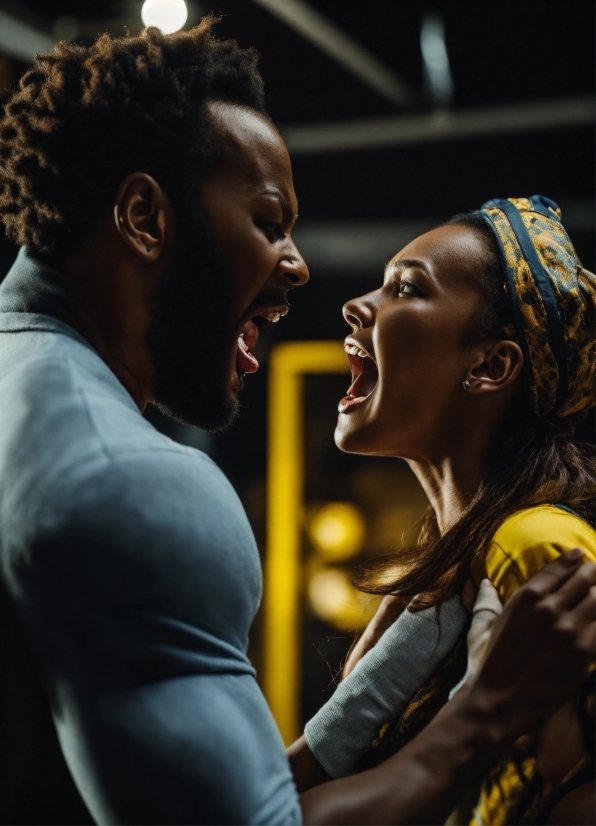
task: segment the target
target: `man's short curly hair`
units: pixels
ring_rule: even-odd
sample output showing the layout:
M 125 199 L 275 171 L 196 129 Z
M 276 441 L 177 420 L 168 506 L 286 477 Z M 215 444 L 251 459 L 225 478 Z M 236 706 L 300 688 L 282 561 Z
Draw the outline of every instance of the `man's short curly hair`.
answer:
M 119 184 L 127 175 L 140 170 L 154 176 L 173 199 L 187 185 L 190 163 L 199 181 L 201 172 L 212 167 L 218 157 L 218 145 L 205 113 L 205 101 L 215 99 L 243 104 L 264 113 L 263 81 L 257 69 L 258 55 L 253 49 L 242 50 L 234 40 L 220 41 L 210 33 L 216 19 L 209 15 L 195 28 L 167 36 L 151 27 L 134 36 L 115 38 L 105 33 L 89 47 L 62 41 L 51 51 L 37 57 L 36 63 L 21 79 L 19 89 L 8 102 L 0 126 L 0 214 L 10 239 L 46 257 L 59 257 L 77 248 L 92 232 L 116 195 Z

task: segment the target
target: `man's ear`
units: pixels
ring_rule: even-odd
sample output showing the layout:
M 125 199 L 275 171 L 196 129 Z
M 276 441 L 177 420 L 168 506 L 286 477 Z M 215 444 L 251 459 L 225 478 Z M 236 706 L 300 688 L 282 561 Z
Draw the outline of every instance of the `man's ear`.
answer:
M 487 344 L 483 352 L 479 352 L 476 361 L 468 368 L 465 378 L 469 383 L 467 393 L 480 394 L 502 391 L 510 386 L 517 380 L 521 373 L 524 359 L 521 349 L 516 342 L 508 340 L 503 340 Z
M 114 208 L 114 217 L 117 230 L 121 238 L 140 260 L 146 263 L 156 263 L 162 256 L 166 239 L 167 230 L 172 220 L 172 213 L 168 198 L 158 183 L 147 173 L 132 173 L 121 183 Z

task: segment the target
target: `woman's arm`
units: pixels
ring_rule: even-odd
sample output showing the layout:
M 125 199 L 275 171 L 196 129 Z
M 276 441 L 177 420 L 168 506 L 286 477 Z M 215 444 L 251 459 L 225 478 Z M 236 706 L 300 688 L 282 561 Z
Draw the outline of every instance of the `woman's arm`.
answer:
M 596 633 L 594 624 L 596 568 L 593 564 L 580 565 L 581 555 L 572 552 L 548 566 L 518 591 L 495 624 L 487 657 L 477 677 L 458 694 L 413 741 L 384 763 L 366 772 L 319 785 L 301 795 L 304 823 L 435 823 L 444 821 L 466 783 L 485 771 L 499 751 L 533 723 L 551 714 L 585 679 L 593 654 Z M 560 665 L 556 670 L 551 667 L 554 660 Z M 295 754 L 292 763 L 298 765 Z

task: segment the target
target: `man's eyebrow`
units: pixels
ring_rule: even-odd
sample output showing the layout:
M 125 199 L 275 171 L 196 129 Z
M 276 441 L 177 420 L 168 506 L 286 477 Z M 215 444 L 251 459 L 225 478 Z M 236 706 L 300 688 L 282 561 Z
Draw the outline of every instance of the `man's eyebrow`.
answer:
M 298 216 L 298 209 L 294 210 L 290 204 L 279 192 L 267 190 L 260 193 L 262 195 L 275 197 L 280 203 L 286 220 L 296 220 Z

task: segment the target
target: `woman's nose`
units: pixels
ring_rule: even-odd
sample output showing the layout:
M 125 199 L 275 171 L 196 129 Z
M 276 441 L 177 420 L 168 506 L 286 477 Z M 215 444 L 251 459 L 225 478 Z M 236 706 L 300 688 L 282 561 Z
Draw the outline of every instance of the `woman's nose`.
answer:
M 367 300 L 368 296 L 362 296 L 349 300 L 343 307 L 343 316 L 347 323 L 355 329 L 358 329 L 369 326 L 373 323 L 373 313 L 370 304 Z

